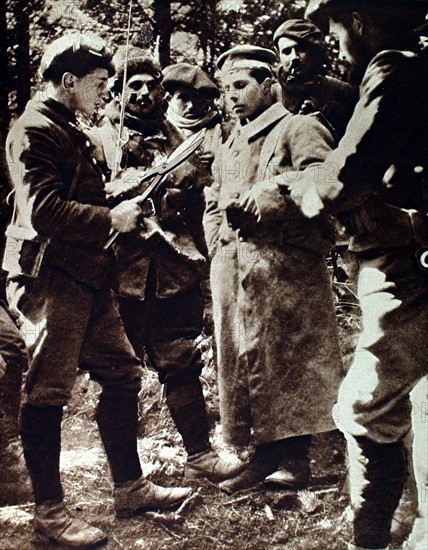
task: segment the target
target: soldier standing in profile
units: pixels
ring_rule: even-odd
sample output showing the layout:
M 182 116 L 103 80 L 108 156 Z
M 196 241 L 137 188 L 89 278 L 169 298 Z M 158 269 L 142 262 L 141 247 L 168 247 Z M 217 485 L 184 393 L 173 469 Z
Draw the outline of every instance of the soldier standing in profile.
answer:
M 428 329 L 428 229 L 427 225 L 428 91 L 428 51 L 419 40 L 419 29 L 428 11 L 428 1 L 313 0 L 308 9 L 314 18 L 329 19 L 331 33 L 339 39 L 341 55 L 353 65 L 353 78 L 361 83 L 360 98 L 346 132 L 337 149 L 329 155 L 316 175 L 305 173 L 290 184 L 292 197 L 309 219 L 323 210 L 344 212 L 351 237 L 350 248 L 356 255 L 359 264 L 358 295 L 362 309 L 363 327 L 352 365 L 340 389 L 335 417 L 348 442 L 351 500 L 354 511 L 354 539 L 349 548 L 362 549 L 384 549 L 389 545 L 392 517 L 401 497 L 406 476 L 406 459 L 403 442 L 413 423 L 414 436 L 413 459 L 419 499 L 419 513 L 409 538 L 404 545 L 405 550 L 420 550 L 428 547 L 427 524 L 428 518 L 426 497 L 427 483 L 426 379 L 427 371 L 426 337 Z M 425 394 L 413 411 L 409 393 L 420 383 L 425 384 Z
M 114 504 L 117 517 L 129 517 L 147 509 L 165 508 L 181 502 L 192 492 L 189 488 L 162 488 L 145 479 L 142 472 L 137 445 L 138 395 L 140 389 L 142 368 L 126 336 L 111 284 L 115 263 L 113 252 L 104 250 L 103 246 L 112 230 L 127 234 L 138 226 L 141 210 L 136 204 L 126 201 L 111 209 L 107 203 L 102 174 L 92 153 L 92 147 L 76 120 L 76 111 L 89 116 L 106 100 L 108 77 L 113 74 L 112 59 L 103 41 L 94 36 L 71 34 L 54 41 L 42 56 L 40 72 L 47 84 L 46 97 L 43 101 L 31 100 L 9 133 L 7 143 L 8 164 L 14 168 L 11 177 L 15 190 L 17 216 L 7 230 L 6 251 L 3 268 L 8 271 L 7 290 L 9 305 L 19 315 L 26 337 L 29 323 L 38 329 L 38 337 L 32 350 L 21 413 L 21 434 L 25 458 L 32 482 L 35 499 L 34 529 L 37 537 L 75 548 L 91 548 L 105 543 L 108 537 L 99 529 L 71 515 L 65 506 L 60 474 L 61 426 L 63 410 L 71 395 L 78 368 L 88 371 L 92 379 L 102 385 L 95 417 L 107 456 L 114 484 Z

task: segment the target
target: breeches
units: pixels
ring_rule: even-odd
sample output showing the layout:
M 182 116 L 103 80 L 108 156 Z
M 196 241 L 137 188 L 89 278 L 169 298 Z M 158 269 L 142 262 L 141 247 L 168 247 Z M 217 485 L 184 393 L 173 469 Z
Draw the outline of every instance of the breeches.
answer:
M 157 298 L 153 285 L 148 285 L 146 289 L 146 297 L 143 301 L 132 298 L 119 298 L 120 313 L 123 319 L 128 337 L 137 355 L 143 359 L 146 353 L 152 366 L 156 369 L 161 383 L 174 382 L 188 377 L 192 378 L 200 376 L 203 365 L 200 352 L 197 346 L 196 340 L 202 332 L 203 314 L 204 303 L 199 285 L 196 285 L 186 292 L 166 298 Z
M 339 428 L 353 437 L 364 436 L 378 443 L 393 443 L 402 440 L 412 427 L 412 406 L 409 393 L 421 378 L 427 374 L 427 357 L 426 346 L 428 330 L 428 277 L 417 269 L 412 249 L 401 249 L 389 252 L 372 259 L 360 259 L 358 294 L 362 310 L 363 330 L 359 340 L 352 365 L 340 389 L 334 416 Z M 425 403 L 415 403 L 413 409 L 420 412 Z
M 24 337 L 38 335 L 31 349 L 30 363 L 26 381 L 27 402 L 33 405 L 44 406 L 63 406 L 69 400 L 75 381 L 78 368 L 88 371 L 92 379 L 100 383 L 105 397 L 112 396 L 136 395 L 139 391 L 142 371 L 140 363 L 134 353 L 125 333 L 124 327 L 120 317 L 114 293 L 107 284 L 98 291 L 77 281 L 61 270 L 53 270 L 46 274 L 44 299 L 35 301 L 34 307 L 40 311 L 33 311 L 40 322 L 36 326 L 27 319 L 21 318 L 21 331 Z M 14 299 L 10 292 L 22 293 L 22 286 L 13 284 L 9 290 L 9 299 Z M 31 300 L 30 293 L 27 300 Z

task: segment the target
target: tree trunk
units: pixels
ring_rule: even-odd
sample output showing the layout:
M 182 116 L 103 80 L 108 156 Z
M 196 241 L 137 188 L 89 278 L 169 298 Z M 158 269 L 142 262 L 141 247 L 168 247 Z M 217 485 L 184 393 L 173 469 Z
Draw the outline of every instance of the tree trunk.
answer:
M 154 9 L 154 16 L 155 34 L 159 42 L 158 45 L 158 54 L 161 67 L 164 67 L 170 64 L 170 39 L 172 30 L 171 11 L 171 0 L 155 0 L 153 5 Z
M 9 213 L 6 203 L 6 197 L 10 187 L 7 175 L 7 167 L 5 151 L 5 142 L 10 121 L 10 114 L 8 106 L 9 76 L 9 72 L 7 50 L 7 39 L 6 8 L 6 2 L 0 3 L 0 69 L 1 73 L 0 84 L 0 236 L 0 259 L 3 257 L 4 239 L 3 235 L 7 222 Z M 0 298 L 4 298 L 4 283 L 3 278 L 0 274 Z
M 6 9 L 6 3 L 2 2 L 0 5 L 0 69 L 1 73 L 0 86 L 0 144 L 3 146 L 10 119 L 10 115 L 8 107 L 8 100 L 9 72 L 7 50 L 7 36 Z
M 14 9 L 16 21 L 16 31 L 15 33 L 17 41 L 16 61 L 17 91 L 17 110 L 19 115 L 23 111 L 31 95 L 31 77 L 30 54 L 29 14 L 30 6 L 27 0 L 18 0 L 15 5 Z

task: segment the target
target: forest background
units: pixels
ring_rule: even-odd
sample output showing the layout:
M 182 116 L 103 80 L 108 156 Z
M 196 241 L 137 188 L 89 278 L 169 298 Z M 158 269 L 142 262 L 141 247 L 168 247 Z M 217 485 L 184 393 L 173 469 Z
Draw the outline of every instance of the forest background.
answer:
M 109 535 L 109 549 L 141 548 L 145 550 L 180 549 L 262 549 L 313 550 L 324 548 L 343 550 L 350 535 L 346 488 L 346 466 L 343 438 L 336 432 L 319 436 L 311 456 L 313 479 L 310 490 L 298 492 L 261 490 L 235 498 L 222 495 L 216 486 L 208 484 L 203 487 L 195 509 L 184 510 L 182 515 L 146 516 L 144 521 L 121 522 L 114 520 L 107 466 L 93 422 L 93 411 L 99 390 L 81 375 L 64 420 L 62 465 L 64 485 L 73 511 L 106 530 Z M 62 34 L 76 30 L 95 33 L 103 37 L 113 50 L 126 43 L 130 0 L 4 0 L 0 4 L 0 229 L 2 235 L 11 215 L 11 206 L 5 201 L 10 190 L 4 145 L 10 124 L 21 113 L 32 94 L 42 86 L 37 72 L 41 56 L 47 44 Z M 286 19 L 303 16 L 308 0 L 215 0 L 176 2 L 169 0 L 132 0 L 131 36 L 134 44 L 152 50 L 162 66 L 181 61 L 195 62 L 214 77 L 216 59 L 220 53 L 235 45 L 249 43 L 271 48 L 274 30 Z M 148 370 L 141 399 L 141 412 L 145 422 L 140 428 L 139 449 L 146 466 L 145 472 L 161 483 L 178 483 L 186 459 L 180 438 L 174 429 L 160 394 L 160 389 L 155 373 Z M 360 327 L 359 310 L 352 282 L 352 265 L 343 254 L 330 257 L 336 308 L 345 365 L 349 363 Z M 0 497 L 0 550 L 34 548 L 31 539 L 31 504 L 3 507 Z M 203 378 L 215 445 L 221 446 L 216 376 L 210 337 L 200 341 L 206 365 Z M 346 69 L 340 61 L 336 44 L 327 38 L 332 63 L 331 72 L 342 77 Z M 0 254 L 5 243 L 0 236 Z
M 95 33 L 103 37 L 113 50 L 126 43 L 129 9 L 131 0 L 6 0 L 0 3 L 0 229 L 2 235 L 10 215 L 10 208 L 5 201 L 10 188 L 4 152 L 4 144 L 11 121 L 22 112 L 31 96 L 41 84 L 37 72 L 42 54 L 47 44 L 62 34 L 76 30 Z M 174 62 L 187 61 L 196 63 L 213 76 L 216 59 L 220 53 L 237 44 L 249 43 L 272 48 L 273 31 L 286 19 L 303 16 L 308 0 L 215 0 L 175 2 L 170 0 L 132 0 L 131 35 L 132 42 L 136 45 L 150 49 L 158 58 L 162 67 Z M 338 60 L 338 51 L 331 40 L 329 44 L 332 62 L 332 71 L 338 74 L 343 73 L 343 67 Z

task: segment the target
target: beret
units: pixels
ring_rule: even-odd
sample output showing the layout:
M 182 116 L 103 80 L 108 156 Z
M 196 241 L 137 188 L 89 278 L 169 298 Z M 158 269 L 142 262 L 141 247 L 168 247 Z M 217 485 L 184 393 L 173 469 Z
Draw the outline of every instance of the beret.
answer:
M 273 38 L 275 45 L 278 46 L 279 39 L 283 37 L 289 38 L 297 42 L 302 41 L 318 47 L 325 47 L 324 36 L 320 29 L 307 19 L 290 19 L 281 24 L 275 31 Z
M 99 37 L 95 35 L 76 33 L 71 33 L 54 40 L 46 49 L 42 57 L 39 70 L 41 77 L 45 80 L 50 80 L 54 81 L 59 80 L 65 72 L 70 72 L 80 77 L 92 72 L 97 68 L 105 68 L 111 77 L 114 73 L 114 68 L 112 62 L 112 54 L 108 49 L 106 43 Z
M 220 93 L 218 88 L 214 82 L 211 79 L 199 66 L 184 62 L 179 63 L 167 66 L 163 71 L 163 77 L 162 84 L 166 91 L 173 92 L 177 86 L 186 86 L 202 92 L 213 98 L 219 97 Z
M 276 60 L 276 56 L 275 52 L 269 49 L 251 45 L 240 45 L 226 51 L 219 56 L 216 64 L 218 69 L 223 72 L 227 72 L 235 70 L 255 68 L 265 68 L 272 71 L 272 64 L 274 64 Z
M 127 64 L 126 61 L 127 50 L 126 46 L 120 46 L 115 54 L 113 58 L 113 63 L 115 71 L 115 79 L 112 88 L 113 91 L 118 89 L 122 84 L 125 67 L 125 63 L 127 68 L 127 79 L 139 73 L 148 73 L 154 76 L 159 82 L 162 78 L 162 72 L 159 64 L 147 49 L 134 46 L 129 46 L 128 51 Z

